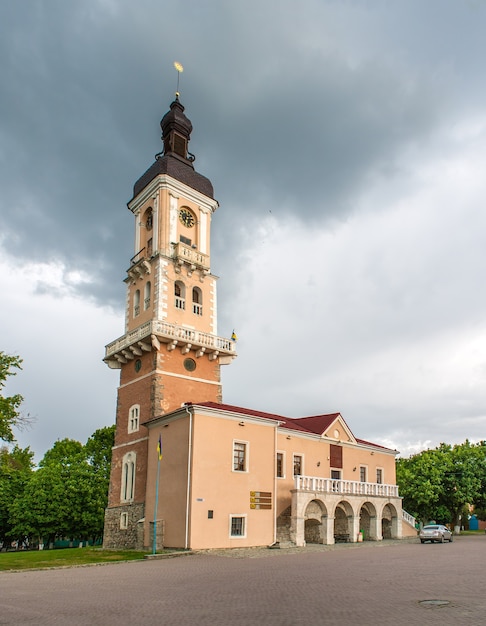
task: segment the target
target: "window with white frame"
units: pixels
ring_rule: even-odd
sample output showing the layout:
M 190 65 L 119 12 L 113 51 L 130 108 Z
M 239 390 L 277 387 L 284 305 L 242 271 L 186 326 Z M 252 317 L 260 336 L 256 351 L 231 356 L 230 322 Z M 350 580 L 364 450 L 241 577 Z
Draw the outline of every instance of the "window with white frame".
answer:
M 122 470 L 121 493 L 121 501 L 133 501 L 134 496 L 136 465 L 136 454 L 133 452 L 129 452 L 123 457 Z
M 293 474 L 294 476 L 303 474 L 303 456 L 301 455 L 294 454 L 293 457 Z
M 185 310 L 185 284 L 180 281 L 176 281 L 174 287 L 175 307 L 182 310 Z
M 383 483 L 383 469 L 381 468 L 377 468 L 376 471 L 376 483 L 381 484 Z
M 120 518 L 120 529 L 122 529 L 124 530 L 128 528 L 128 513 L 126 512 L 122 512 Z
M 230 515 L 230 537 L 235 538 L 246 538 L 246 515 Z
M 192 291 L 192 299 L 193 313 L 197 315 L 202 315 L 203 310 L 202 309 L 202 292 L 200 288 L 198 287 L 194 287 Z
M 276 476 L 279 478 L 284 478 L 285 476 L 285 456 L 283 452 L 277 452 L 276 457 Z
M 147 281 L 144 288 L 144 310 L 145 310 L 149 309 L 150 305 L 151 297 L 151 282 Z
M 248 465 L 248 446 L 247 442 L 235 441 L 233 443 L 233 471 L 242 472 L 246 472 Z
M 367 467 L 365 466 L 360 466 L 360 482 L 367 482 Z
M 140 291 L 141 290 L 137 289 L 134 294 L 133 303 L 133 317 L 137 317 L 140 313 Z
M 130 433 L 135 432 L 139 430 L 140 418 L 140 405 L 136 404 L 129 408 L 128 427 L 128 432 Z

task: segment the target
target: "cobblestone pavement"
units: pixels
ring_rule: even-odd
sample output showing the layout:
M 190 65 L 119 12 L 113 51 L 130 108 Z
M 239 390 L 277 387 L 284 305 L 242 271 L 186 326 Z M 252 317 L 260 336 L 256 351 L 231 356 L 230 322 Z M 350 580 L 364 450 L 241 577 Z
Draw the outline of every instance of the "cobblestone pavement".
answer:
M 274 550 L 263 549 L 199 552 L 186 557 L 54 570 L 0 573 L 0 624 L 71 625 L 161 625 L 243 626 L 261 624 L 272 626 L 328 625 L 351 626 L 483 625 L 486 621 L 486 603 L 484 565 L 486 561 L 486 536 L 457 537 L 452 544 L 421 544 L 417 541 L 367 543 Z M 428 600 L 442 601 L 447 604 L 420 604 Z

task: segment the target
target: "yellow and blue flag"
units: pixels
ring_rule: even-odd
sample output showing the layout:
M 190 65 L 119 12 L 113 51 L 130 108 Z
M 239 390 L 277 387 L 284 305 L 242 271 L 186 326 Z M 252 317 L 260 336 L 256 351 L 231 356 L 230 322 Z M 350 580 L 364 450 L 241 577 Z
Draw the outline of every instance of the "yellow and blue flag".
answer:
M 237 336 L 234 329 L 233 330 L 231 337 L 231 340 L 236 342 L 237 340 Z
M 158 459 L 161 460 L 162 458 L 162 442 L 161 435 L 159 435 L 158 443 L 157 445 Z

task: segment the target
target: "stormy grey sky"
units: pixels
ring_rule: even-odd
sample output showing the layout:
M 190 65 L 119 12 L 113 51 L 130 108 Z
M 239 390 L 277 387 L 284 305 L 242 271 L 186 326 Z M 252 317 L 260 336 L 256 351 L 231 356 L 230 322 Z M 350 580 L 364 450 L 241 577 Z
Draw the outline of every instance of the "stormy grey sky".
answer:
M 133 221 L 126 207 L 134 183 L 161 149 L 159 122 L 173 98 L 177 77 L 172 61 L 182 62 L 181 99 L 194 126 L 190 149 L 196 156 L 195 168 L 212 180 L 220 206 L 213 221 L 212 271 L 219 276 L 219 335 L 238 333 L 238 360 L 223 369 L 224 402 L 295 417 L 340 411 L 356 436 L 397 448 L 405 454 L 445 442 L 484 439 L 486 422 L 486 212 L 486 80 L 486 2 L 479 0 L 245 0 L 127 1 L 8 0 L 0 4 L 0 171 L 1 183 L 0 238 L 1 350 L 24 357 L 24 369 L 7 386 L 25 397 L 24 411 L 37 418 L 31 430 L 18 433 L 19 444 L 28 445 L 40 456 L 59 437 L 86 439 L 96 428 L 113 423 L 118 374 L 101 363 L 105 344 L 123 334 L 124 275 L 133 251 Z

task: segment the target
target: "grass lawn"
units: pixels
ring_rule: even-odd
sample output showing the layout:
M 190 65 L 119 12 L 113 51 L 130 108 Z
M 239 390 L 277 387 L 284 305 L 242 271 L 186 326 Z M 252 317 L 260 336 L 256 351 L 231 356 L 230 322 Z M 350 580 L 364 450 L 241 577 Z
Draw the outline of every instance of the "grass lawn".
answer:
M 142 560 L 144 557 L 144 553 L 135 551 L 118 551 L 104 550 L 100 548 L 75 548 L 27 551 L 11 552 L 0 553 L 0 571 L 29 569 L 34 568 L 46 568 L 62 566 L 73 566 L 94 563 L 111 562 L 133 560 Z

